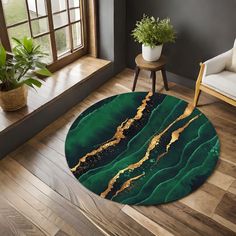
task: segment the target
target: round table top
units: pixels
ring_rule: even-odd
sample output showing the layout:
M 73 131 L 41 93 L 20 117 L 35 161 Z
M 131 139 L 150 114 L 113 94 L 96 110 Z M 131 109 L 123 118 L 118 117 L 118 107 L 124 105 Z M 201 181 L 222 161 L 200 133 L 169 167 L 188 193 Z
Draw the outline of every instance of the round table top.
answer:
M 156 61 L 152 62 L 146 61 L 143 59 L 142 54 L 139 54 L 135 59 L 136 64 L 140 69 L 144 69 L 148 70 L 155 71 L 162 69 L 166 64 L 167 62 L 167 58 L 165 56 L 161 55 L 160 59 Z

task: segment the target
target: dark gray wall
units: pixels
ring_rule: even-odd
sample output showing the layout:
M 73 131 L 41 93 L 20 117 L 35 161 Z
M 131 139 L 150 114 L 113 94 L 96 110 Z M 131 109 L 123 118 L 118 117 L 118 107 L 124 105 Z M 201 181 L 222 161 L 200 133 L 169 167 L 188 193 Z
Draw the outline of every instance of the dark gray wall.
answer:
M 98 46 L 99 50 L 98 54 L 99 58 L 101 58 L 113 61 L 114 59 L 114 0 L 97 0 L 98 2 L 98 26 L 99 30 L 98 35 Z
M 118 73 L 126 67 L 126 0 L 98 0 L 98 11 L 99 31 L 98 35 L 99 39 L 99 57 L 105 59 L 113 61 L 114 74 Z
M 144 13 L 162 18 L 166 17 L 170 17 L 178 34 L 178 38 L 175 44 L 169 45 L 165 45 L 164 52 L 169 58 L 168 71 L 192 79 L 196 79 L 199 68 L 199 62 L 203 61 L 227 50 L 233 46 L 233 42 L 236 35 L 236 0 L 137 0 L 127 0 L 127 63 L 129 67 L 134 68 L 134 58 L 141 50 L 141 46 L 133 42 L 133 40 L 130 36 L 131 31 L 135 25 L 136 20 L 140 19 Z

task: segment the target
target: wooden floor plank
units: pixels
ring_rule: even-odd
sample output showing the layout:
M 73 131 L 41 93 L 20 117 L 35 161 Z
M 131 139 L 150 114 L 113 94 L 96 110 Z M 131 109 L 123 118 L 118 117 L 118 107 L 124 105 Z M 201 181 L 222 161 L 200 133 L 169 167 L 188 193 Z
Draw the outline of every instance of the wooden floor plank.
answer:
M 9 187 L 9 182 L 5 183 L 6 180 L 0 176 L 0 196 L 7 200 L 14 208 L 28 219 L 30 220 L 47 235 L 53 235 L 57 233 L 59 229 L 58 227 L 46 219 L 40 212 L 40 211 L 35 209 L 15 192 L 10 188 Z
M 233 223 L 234 224 L 236 224 L 236 195 L 230 193 L 226 193 L 223 198 L 219 205 L 218 205 L 216 209 L 215 214 L 217 214 L 221 216 L 227 220 Z
M 231 176 L 221 172 L 217 170 L 209 177 L 207 181 L 210 183 L 211 183 L 216 186 L 224 190 L 227 190 L 235 180 L 235 178 Z
M 70 235 L 84 235 L 79 233 L 85 232 L 92 233 L 96 232 L 99 236 L 100 230 L 91 230 L 90 224 L 94 228 L 92 224 L 88 220 L 86 224 L 83 220 L 80 214 L 81 221 L 77 221 L 75 217 L 69 213 L 66 209 L 59 205 L 42 193 L 36 188 L 31 185 L 27 182 L 12 173 L 7 172 L 11 177 L 11 179 L 5 176 L 4 180 L 8 186 L 11 185 L 22 199 L 29 203 L 34 209 L 40 212 L 42 216 L 46 218 L 60 229 L 66 232 Z M 4 173 L 5 175 L 5 170 Z
M 209 217 L 203 215 L 197 211 L 179 202 L 171 203 L 156 207 L 136 207 L 134 208 L 155 222 L 159 224 L 168 231 L 175 235 L 189 236 L 190 235 L 200 235 L 209 236 L 216 235 L 220 236 L 229 235 L 235 235 L 235 233 L 229 229 L 216 222 Z
M 68 236 L 68 234 L 67 234 L 61 230 L 57 232 L 55 236 Z
M 30 221 L 12 207 L 4 198 L 0 197 L 0 235 L 4 236 L 11 235 L 19 235 L 38 236 L 44 236 L 45 234 Z
M 234 166 L 234 164 L 223 159 L 220 159 L 218 166 L 217 170 L 218 168 L 218 172 L 219 171 L 232 177 L 236 179 L 236 163 Z
M 110 224 L 115 216 L 117 221 L 122 221 L 123 220 L 116 217 L 122 207 L 109 201 L 102 199 L 90 192 L 86 190 L 80 185 L 74 177 L 70 176 L 60 169 L 47 159 L 27 146 L 25 150 L 21 150 L 21 154 L 17 155 L 13 158 L 35 175 L 53 189 L 54 189 L 61 195 L 83 210 L 99 227 L 106 231 L 110 231 L 111 234 L 115 233 L 118 229 L 121 233 L 123 229 L 119 228 L 116 224 Z M 39 171 L 39 167 L 41 168 Z
M 162 227 L 157 223 L 153 221 L 133 208 L 133 207 L 127 205 L 122 208 L 122 210 L 123 212 L 132 218 L 155 235 L 169 236 L 173 236 L 174 235 Z
M 49 207 L 61 217 L 75 228 L 76 228 L 83 233 L 83 229 L 81 224 L 88 222 L 84 216 L 79 210 L 79 209 L 49 187 L 28 171 L 17 162 L 9 157 L 1 161 L 0 171 L 2 170 L 15 180 L 21 186 L 37 199 L 39 200 Z M 88 224 L 85 231 L 89 233 L 89 228 Z M 99 235 L 99 232 L 96 234 Z
M 233 234 L 236 235 L 236 225 L 230 221 L 229 221 L 223 217 L 217 214 L 214 214 L 212 218 L 214 220 L 220 224 L 226 227 L 235 233 Z
M 116 225 L 119 230 L 118 232 L 122 232 L 122 235 L 133 236 L 143 236 L 143 235 L 147 236 L 151 236 L 156 235 L 152 232 L 151 232 L 149 228 L 143 225 L 136 221 L 122 210 L 123 211 L 120 211 L 112 221 L 112 224 Z
M 231 185 L 228 190 L 228 192 L 233 193 L 235 196 L 236 194 L 236 181 L 234 181 Z

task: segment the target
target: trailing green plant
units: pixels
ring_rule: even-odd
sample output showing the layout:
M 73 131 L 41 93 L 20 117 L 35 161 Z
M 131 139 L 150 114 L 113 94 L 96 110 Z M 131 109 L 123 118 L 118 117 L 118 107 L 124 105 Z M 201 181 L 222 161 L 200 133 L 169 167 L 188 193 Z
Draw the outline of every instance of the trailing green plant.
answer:
M 132 35 L 135 41 L 145 45 L 146 46 L 154 47 L 169 42 L 175 42 L 175 37 L 176 37 L 174 29 L 171 23 L 169 18 L 164 19 L 160 20 L 159 18 L 150 17 L 144 14 L 142 19 L 140 20 L 142 21 L 137 21 L 135 29 L 133 30 L 131 35 Z
M 32 38 L 25 37 L 21 40 L 14 38 L 13 39 L 16 44 L 11 53 L 7 53 L 3 46 L 0 43 L 0 91 L 8 91 L 19 87 L 25 84 L 33 88 L 37 87 L 41 87 L 42 84 L 37 76 L 51 76 L 51 72 L 46 68 L 46 64 L 42 62 L 43 57 L 48 54 L 42 52 L 40 49 L 40 45 L 35 44 Z

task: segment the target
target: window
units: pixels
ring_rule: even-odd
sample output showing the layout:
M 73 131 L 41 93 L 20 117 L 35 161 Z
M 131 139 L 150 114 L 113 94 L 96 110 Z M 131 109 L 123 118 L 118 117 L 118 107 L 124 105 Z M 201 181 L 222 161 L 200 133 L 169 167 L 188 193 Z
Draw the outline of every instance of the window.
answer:
M 59 61 L 61 66 L 65 60 L 68 64 L 72 60 L 86 53 L 87 44 L 86 39 L 85 10 L 85 0 L 0 0 L 0 35 L 1 41 L 7 50 L 11 50 L 14 45 L 13 37 L 21 38 L 25 36 L 32 37 L 35 41 L 41 45 L 41 49 L 49 54 L 46 59 L 48 64 L 57 64 Z

